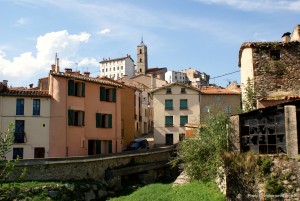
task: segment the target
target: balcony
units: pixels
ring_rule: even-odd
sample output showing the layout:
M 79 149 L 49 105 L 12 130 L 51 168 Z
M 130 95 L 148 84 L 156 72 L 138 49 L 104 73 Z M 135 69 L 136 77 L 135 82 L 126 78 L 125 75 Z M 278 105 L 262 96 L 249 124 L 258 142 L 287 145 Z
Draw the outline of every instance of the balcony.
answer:
M 14 143 L 25 143 L 26 139 L 25 141 L 25 132 L 15 132 L 14 135 Z

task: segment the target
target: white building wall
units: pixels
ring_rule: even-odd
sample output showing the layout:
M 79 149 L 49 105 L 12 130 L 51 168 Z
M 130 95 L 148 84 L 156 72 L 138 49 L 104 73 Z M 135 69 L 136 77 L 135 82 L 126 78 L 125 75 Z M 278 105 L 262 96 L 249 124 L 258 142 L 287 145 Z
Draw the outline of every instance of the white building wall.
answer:
M 127 75 L 129 77 L 133 77 L 134 75 L 134 63 L 128 56 L 127 58 L 118 60 L 107 60 L 106 62 L 100 63 L 100 77 L 106 77 L 115 79 L 115 80 L 124 76 L 125 75 Z
M 154 92 L 153 97 L 154 119 L 153 118 L 154 124 L 154 144 L 159 145 L 166 144 L 166 134 L 173 134 L 173 143 L 175 144 L 179 142 L 179 134 L 185 133 L 185 127 L 180 126 L 180 116 L 188 116 L 188 123 L 199 123 L 200 111 L 200 105 L 199 92 L 188 88 L 186 88 L 186 93 L 181 93 L 181 89 L 184 86 L 176 85 L 172 85 L 172 94 L 166 94 L 166 89 L 162 89 Z M 173 123 L 174 127 L 165 127 L 165 116 L 173 116 Z M 165 110 L 165 99 L 173 99 L 173 110 Z M 180 99 L 188 99 L 188 109 L 180 110 Z
M 25 120 L 25 143 L 14 143 L 12 148 L 23 148 L 23 159 L 34 158 L 34 148 L 45 147 L 45 157 L 48 158 L 49 144 L 49 133 L 50 111 L 50 98 L 32 97 L 24 97 L 6 96 L 2 96 L 0 106 L 2 111 L 0 115 L 1 121 L 1 125 L 0 127 L 2 132 L 7 130 L 10 124 L 11 123 L 15 123 L 15 120 Z M 23 98 L 24 100 L 24 115 L 16 115 L 16 99 Z M 32 115 L 33 107 L 33 99 L 40 99 L 40 115 L 38 116 Z M 13 152 L 12 151 L 7 154 L 7 159 L 12 159 Z
M 187 79 L 186 74 L 181 72 L 173 71 L 167 71 L 165 74 L 165 80 L 169 83 L 179 82 L 180 83 L 186 83 Z

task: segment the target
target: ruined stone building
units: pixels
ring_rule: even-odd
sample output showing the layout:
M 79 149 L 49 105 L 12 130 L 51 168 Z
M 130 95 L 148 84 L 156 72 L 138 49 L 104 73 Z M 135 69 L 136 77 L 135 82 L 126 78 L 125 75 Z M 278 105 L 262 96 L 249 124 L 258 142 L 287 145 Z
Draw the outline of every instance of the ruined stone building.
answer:
M 240 48 L 238 65 L 241 70 L 241 85 L 243 97 L 243 101 L 245 101 L 246 85 L 252 84 L 255 95 L 252 100 L 256 100 L 256 107 L 259 108 L 268 106 L 283 102 L 287 99 L 298 99 L 300 92 L 300 25 L 296 25 L 292 34 L 288 32 L 283 34 L 281 42 L 244 42 Z

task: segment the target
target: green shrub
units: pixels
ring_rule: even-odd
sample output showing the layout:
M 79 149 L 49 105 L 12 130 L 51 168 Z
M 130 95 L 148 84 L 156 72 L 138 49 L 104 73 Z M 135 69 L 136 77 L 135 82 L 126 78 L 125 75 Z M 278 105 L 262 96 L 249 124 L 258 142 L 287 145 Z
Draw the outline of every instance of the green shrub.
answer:
M 265 182 L 265 187 L 267 194 L 274 195 L 279 195 L 285 191 L 285 190 L 284 186 L 280 183 L 277 176 L 274 176 L 270 178 Z

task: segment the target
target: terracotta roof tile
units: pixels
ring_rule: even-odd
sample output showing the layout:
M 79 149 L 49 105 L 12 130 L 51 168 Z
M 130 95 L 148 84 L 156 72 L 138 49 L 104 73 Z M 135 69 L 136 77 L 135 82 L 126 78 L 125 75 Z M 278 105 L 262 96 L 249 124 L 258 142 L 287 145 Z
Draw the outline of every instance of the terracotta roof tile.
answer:
M 72 78 L 89 82 L 92 82 L 107 85 L 118 87 L 122 87 L 122 84 L 117 83 L 112 81 L 106 80 L 102 78 L 96 77 L 98 78 L 93 78 L 82 75 L 78 75 L 65 73 L 61 72 L 51 72 L 50 74 L 53 76 L 57 76 L 61 77 Z
M 29 96 L 42 97 L 46 96 L 44 97 L 50 97 L 50 95 L 48 91 L 46 90 L 13 90 L 9 89 L 9 90 L 1 92 L 0 93 L 1 96 Z
M 240 95 L 241 93 L 237 91 L 227 89 L 220 87 L 209 87 L 206 86 L 201 88 L 201 93 L 204 94 L 213 94 L 228 95 Z

